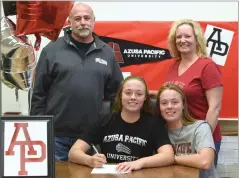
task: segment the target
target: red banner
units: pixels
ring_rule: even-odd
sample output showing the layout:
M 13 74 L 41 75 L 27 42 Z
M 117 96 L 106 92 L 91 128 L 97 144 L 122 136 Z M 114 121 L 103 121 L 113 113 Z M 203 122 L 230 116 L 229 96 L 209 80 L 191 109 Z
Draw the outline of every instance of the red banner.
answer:
M 171 64 L 170 55 L 168 55 L 167 38 L 172 22 L 154 22 L 150 21 L 120 22 L 110 22 L 97 22 L 95 26 L 95 33 L 99 35 L 104 40 L 114 49 L 115 54 L 123 72 L 131 72 L 131 75 L 141 75 L 147 82 L 149 89 L 157 90 L 164 82 L 169 65 Z M 212 58 L 219 66 L 222 72 L 224 85 L 223 90 L 222 111 L 221 109 L 220 118 L 238 118 L 238 22 L 199 22 L 204 30 L 204 35 L 207 40 L 208 46 L 208 53 L 211 54 Z

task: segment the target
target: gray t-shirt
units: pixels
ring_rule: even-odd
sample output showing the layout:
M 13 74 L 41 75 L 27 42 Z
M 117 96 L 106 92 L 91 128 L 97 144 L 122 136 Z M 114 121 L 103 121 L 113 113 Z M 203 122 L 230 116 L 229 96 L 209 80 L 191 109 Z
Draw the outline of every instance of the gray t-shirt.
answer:
M 211 148 L 215 150 L 215 147 L 209 124 L 205 121 L 200 120 L 193 123 L 195 124 L 188 125 L 178 129 L 170 130 L 168 132 L 170 140 L 173 145 L 175 149 L 176 155 L 188 155 L 197 153 L 203 148 Z M 212 169 L 204 170 L 200 170 L 200 178 L 217 178 L 218 176 L 215 167 L 210 168 Z

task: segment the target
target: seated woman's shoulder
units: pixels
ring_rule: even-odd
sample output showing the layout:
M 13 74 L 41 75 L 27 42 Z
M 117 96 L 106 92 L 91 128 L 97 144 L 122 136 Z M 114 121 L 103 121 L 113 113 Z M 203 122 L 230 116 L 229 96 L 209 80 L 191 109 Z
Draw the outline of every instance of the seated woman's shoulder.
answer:
M 199 127 L 204 127 L 202 128 L 206 127 L 209 127 L 210 129 L 210 126 L 208 122 L 204 120 L 198 120 L 194 123 L 194 127 L 198 128 Z
M 155 119 L 158 118 L 151 113 L 146 112 L 142 112 L 141 114 L 141 118 L 150 119 Z
M 113 118 L 115 118 L 117 113 L 105 113 L 100 115 L 100 120 L 101 124 L 99 125 L 104 126 L 105 126 L 109 124 Z
M 149 123 L 150 122 L 154 124 L 156 123 L 165 124 L 165 120 L 162 118 L 158 116 L 156 116 L 150 113 L 143 113 L 143 118 L 147 119 Z M 141 116 L 142 118 L 142 115 Z
M 196 120 L 194 124 L 199 125 L 203 123 L 207 123 L 207 121 L 203 120 Z

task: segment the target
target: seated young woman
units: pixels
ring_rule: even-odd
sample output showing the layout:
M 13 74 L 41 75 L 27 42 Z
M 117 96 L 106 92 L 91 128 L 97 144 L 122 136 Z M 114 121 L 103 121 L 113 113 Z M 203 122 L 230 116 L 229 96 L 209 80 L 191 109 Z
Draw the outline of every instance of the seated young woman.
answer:
M 168 136 L 167 130 L 164 126 L 163 120 L 151 115 L 150 99 L 147 86 L 145 80 L 137 76 L 128 76 L 122 83 L 118 91 L 112 113 L 101 118 L 99 122 L 92 129 L 85 132 L 84 136 L 77 140 L 70 150 L 69 155 L 69 160 L 72 162 L 93 167 L 100 167 L 104 164 L 109 163 L 120 163 L 116 166 L 117 171 L 129 171 L 138 170 L 144 168 L 163 166 L 166 166 L 172 164 L 174 160 L 174 152 Z M 92 156 L 85 153 L 90 149 L 91 144 L 99 144 L 101 148 L 101 154 L 96 153 Z
M 179 86 L 172 84 L 164 84 L 160 89 L 158 93 L 157 100 L 157 107 L 156 111 L 158 116 L 163 117 L 166 123 L 168 130 L 169 137 L 174 148 L 175 154 L 174 163 L 182 165 L 201 169 L 200 175 L 205 174 L 201 177 L 217 177 L 217 174 L 214 165 L 215 146 L 214 143 L 210 126 L 206 121 L 193 119 L 189 114 L 187 107 L 186 98 L 182 90 Z

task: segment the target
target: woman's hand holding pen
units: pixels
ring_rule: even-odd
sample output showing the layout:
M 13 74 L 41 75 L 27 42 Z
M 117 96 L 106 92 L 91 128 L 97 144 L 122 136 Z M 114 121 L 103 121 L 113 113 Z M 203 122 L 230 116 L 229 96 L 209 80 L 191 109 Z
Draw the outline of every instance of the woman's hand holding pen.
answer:
M 92 156 L 91 163 L 91 167 L 97 168 L 95 167 L 101 167 L 105 164 L 107 163 L 105 155 L 103 154 L 96 153 L 96 154 Z
M 106 158 L 104 154 L 100 154 L 96 148 L 94 144 L 91 143 L 91 145 L 96 154 L 92 156 L 91 167 L 101 167 L 105 164 L 107 163 Z

